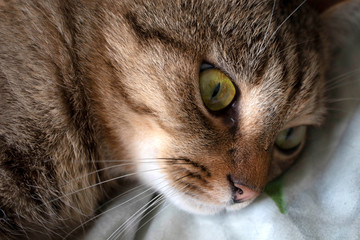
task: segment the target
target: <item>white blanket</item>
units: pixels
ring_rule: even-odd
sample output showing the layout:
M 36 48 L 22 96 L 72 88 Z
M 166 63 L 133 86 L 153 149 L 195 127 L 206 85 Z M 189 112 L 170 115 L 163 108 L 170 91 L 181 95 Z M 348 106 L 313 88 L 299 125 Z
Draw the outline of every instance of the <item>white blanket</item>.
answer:
M 236 212 L 212 216 L 201 216 L 189 214 L 178 209 L 170 203 L 166 202 L 147 215 L 140 223 L 136 221 L 132 222 L 131 216 L 148 202 L 154 195 L 150 193 L 143 199 L 135 196 L 146 188 L 142 188 L 128 196 L 116 200 L 85 235 L 84 239 L 106 239 L 118 228 L 125 231 L 118 239 L 172 240 L 221 239 L 333 239 L 360 239 L 360 7 L 359 0 L 355 0 L 353 4 L 353 21 L 344 20 L 347 16 L 339 9 L 332 13 L 332 38 L 337 47 L 334 50 L 334 58 L 329 76 L 328 85 L 330 95 L 329 104 L 329 111 L 325 124 L 320 128 L 311 128 L 306 149 L 294 166 L 267 191 L 273 198 L 266 193 L 262 195 L 248 207 Z M 123 203 L 132 196 L 136 197 L 124 205 Z

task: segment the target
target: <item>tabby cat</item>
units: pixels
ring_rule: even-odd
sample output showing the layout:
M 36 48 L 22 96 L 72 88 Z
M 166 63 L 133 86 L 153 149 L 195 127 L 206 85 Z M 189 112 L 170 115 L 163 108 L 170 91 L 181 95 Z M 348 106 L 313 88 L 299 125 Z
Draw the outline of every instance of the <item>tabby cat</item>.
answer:
M 111 195 L 119 178 L 128 178 L 151 186 L 181 208 L 193 213 L 210 214 L 238 209 L 247 205 L 262 192 L 267 182 L 280 174 L 292 164 L 304 146 L 307 125 L 320 125 L 325 112 L 324 90 L 327 53 L 325 40 L 319 15 L 305 1 L 291 0 L 262 1 L 258 0 L 173 0 L 118 0 L 69 1 L 65 0 L 0 0 L 0 224 L 0 239 L 46 238 L 61 238 L 74 228 L 94 215 L 99 204 Z

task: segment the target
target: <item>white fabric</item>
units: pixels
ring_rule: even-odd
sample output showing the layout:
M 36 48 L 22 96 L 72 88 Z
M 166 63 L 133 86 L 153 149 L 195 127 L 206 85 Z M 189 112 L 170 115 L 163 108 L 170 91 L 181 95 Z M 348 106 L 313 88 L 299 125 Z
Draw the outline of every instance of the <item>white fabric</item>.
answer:
M 311 129 L 307 146 L 299 161 L 283 176 L 283 195 L 287 210 L 285 214 L 281 213 L 273 200 L 268 195 L 263 194 L 249 206 L 236 212 L 212 216 L 201 216 L 189 214 L 178 209 L 167 202 L 139 224 L 130 224 L 132 228 L 127 229 L 127 235 L 123 235 L 117 239 L 171 240 L 202 239 L 210 240 L 229 239 L 332 239 L 360 239 L 360 64 L 360 13 L 359 0 L 355 0 L 353 21 L 345 21 L 340 9 L 336 10 L 340 13 L 332 17 L 333 39 L 337 46 L 334 52 L 335 56 L 329 76 L 329 86 L 334 86 L 331 96 L 329 114 L 323 127 Z M 86 235 L 84 239 L 106 239 L 114 230 L 120 226 L 134 213 L 150 199 L 150 196 L 137 203 L 134 199 L 132 205 L 126 204 L 110 211 L 99 219 Z M 125 199 L 119 199 L 112 206 L 122 203 Z M 137 228 L 149 220 L 147 225 L 138 230 Z

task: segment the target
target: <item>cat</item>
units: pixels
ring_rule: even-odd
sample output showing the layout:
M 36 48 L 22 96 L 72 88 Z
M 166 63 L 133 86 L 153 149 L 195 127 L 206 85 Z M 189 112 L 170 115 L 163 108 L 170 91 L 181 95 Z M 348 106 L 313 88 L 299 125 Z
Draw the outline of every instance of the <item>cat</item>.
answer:
M 69 231 L 96 214 L 96 209 L 117 187 L 116 180 L 125 177 L 151 186 L 181 208 L 192 213 L 211 214 L 239 209 L 249 204 L 263 191 L 266 184 L 290 167 L 305 145 L 307 125 L 320 125 L 326 112 L 324 89 L 328 55 L 326 36 L 323 32 L 319 14 L 304 1 L 272 1 L 158 0 L 88 1 L 0 0 L 0 209 L 0 235 L 2 239 L 43 238 L 62 238 Z

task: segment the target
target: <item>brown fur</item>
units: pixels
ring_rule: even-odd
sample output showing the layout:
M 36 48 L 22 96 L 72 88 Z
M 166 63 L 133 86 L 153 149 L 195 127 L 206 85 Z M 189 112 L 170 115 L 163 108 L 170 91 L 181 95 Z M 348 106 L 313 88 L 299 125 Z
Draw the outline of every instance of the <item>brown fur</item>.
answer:
M 166 168 L 160 171 L 165 180 L 176 190 L 186 189 L 187 196 L 200 204 L 189 211 L 214 212 L 219 210 L 207 210 L 207 205 L 221 207 L 229 204 L 225 198 L 230 192 L 229 176 L 259 192 L 263 190 L 266 183 L 289 167 L 301 150 L 290 156 L 282 154 L 274 148 L 274 141 L 280 130 L 299 125 L 318 125 L 325 111 L 323 98 L 325 50 L 318 16 L 305 4 L 276 31 L 285 18 L 299 5 L 300 1 L 278 1 L 266 40 L 264 39 L 272 11 L 273 1 L 144 1 L 40 1 L 2 0 L 0 4 L 0 92 L 0 205 L 3 215 L 0 225 L 0 235 L 9 238 L 40 235 L 54 238 L 64 236 L 67 231 L 94 214 L 99 201 L 105 198 L 103 185 L 91 186 L 124 173 L 147 170 L 146 164 L 135 159 L 142 158 L 173 158 L 168 162 L 159 160 L 157 165 Z M 199 68 L 203 60 L 226 72 L 238 88 L 238 93 L 232 106 L 218 114 L 209 113 L 202 102 L 198 84 Z M 130 159 L 134 164 L 127 167 L 89 174 L 112 165 L 101 160 L 119 160 Z M 152 172 L 135 177 L 141 181 L 150 182 Z

